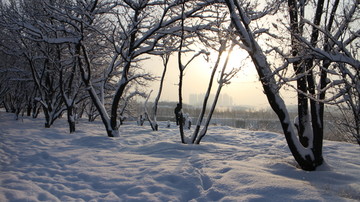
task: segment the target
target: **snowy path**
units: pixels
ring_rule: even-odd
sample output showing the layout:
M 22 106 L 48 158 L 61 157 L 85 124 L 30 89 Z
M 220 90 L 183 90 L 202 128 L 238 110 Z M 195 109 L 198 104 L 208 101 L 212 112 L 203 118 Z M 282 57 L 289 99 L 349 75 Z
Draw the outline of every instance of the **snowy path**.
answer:
M 154 133 L 149 126 L 139 127 L 132 124 L 121 126 L 121 138 L 107 138 L 100 124 L 80 123 L 75 134 L 68 134 L 66 120 L 59 120 L 52 129 L 43 129 L 43 120 L 26 118 L 22 121 L 14 121 L 11 115 L 0 112 L 0 119 L 0 202 L 11 201 L 304 201 L 360 201 L 360 147 L 352 144 L 326 141 L 324 152 L 327 165 L 321 167 L 320 171 L 306 172 L 298 169 L 288 150 L 283 135 L 265 132 L 255 132 L 213 125 L 201 145 L 184 145 L 179 143 L 178 131 L 175 127 L 168 129 L 160 126 L 160 131 Z

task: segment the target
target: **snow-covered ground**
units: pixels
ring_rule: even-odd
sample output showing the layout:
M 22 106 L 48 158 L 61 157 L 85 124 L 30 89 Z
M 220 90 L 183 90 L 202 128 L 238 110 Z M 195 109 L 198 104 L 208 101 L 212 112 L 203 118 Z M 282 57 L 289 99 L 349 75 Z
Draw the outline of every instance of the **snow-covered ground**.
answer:
M 167 201 L 355 201 L 360 200 L 360 147 L 354 144 L 325 141 L 324 150 L 326 165 L 314 172 L 306 172 L 297 168 L 282 135 L 268 132 L 255 132 L 223 126 L 212 126 L 200 145 L 181 145 L 178 131 L 174 125 L 168 129 L 162 124 L 158 132 L 152 132 L 150 126 L 141 127 L 130 123 L 121 127 L 121 136 L 117 138 L 108 138 L 100 123 L 88 123 L 82 120 L 77 126 L 77 133 L 69 134 L 65 118 L 57 121 L 51 129 L 44 129 L 44 120 L 27 118 L 17 121 L 13 119 L 13 115 L 0 112 L 0 201 Z

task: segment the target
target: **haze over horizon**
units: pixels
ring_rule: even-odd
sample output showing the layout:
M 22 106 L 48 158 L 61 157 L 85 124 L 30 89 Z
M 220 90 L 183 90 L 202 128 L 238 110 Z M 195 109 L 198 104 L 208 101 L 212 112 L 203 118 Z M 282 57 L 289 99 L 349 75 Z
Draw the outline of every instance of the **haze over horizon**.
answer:
M 246 63 L 233 79 L 232 79 L 230 84 L 226 85 L 222 88 L 221 95 L 228 95 L 232 97 L 232 102 L 234 106 L 249 106 L 257 108 L 266 108 L 270 106 L 267 100 L 255 69 L 251 63 Z M 205 94 L 208 87 L 209 80 L 212 69 L 211 68 L 211 63 L 207 63 L 202 57 L 197 57 L 185 70 L 183 85 L 183 103 L 190 104 L 189 98 L 191 94 Z M 163 89 L 160 101 L 165 101 L 178 102 L 178 93 L 179 71 L 176 57 L 171 57 L 167 70 L 164 82 Z M 158 92 L 160 81 L 160 77 L 163 71 L 162 60 L 158 57 L 153 57 L 146 62 L 146 65 L 150 64 L 153 76 L 159 77 L 157 81 L 152 81 L 149 86 L 147 91 L 153 90 L 149 100 L 150 102 L 154 100 Z M 291 91 L 292 90 L 280 93 L 285 100 L 287 105 L 292 105 L 296 104 L 295 94 Z M 211 93 L 215 95 L 218 85 L 217 81 L 218 77 L 215 77 Z M 229 69 L 237 64 L 243 62 L 240 60 L 236 61 L 235 55 L 230 62 Z

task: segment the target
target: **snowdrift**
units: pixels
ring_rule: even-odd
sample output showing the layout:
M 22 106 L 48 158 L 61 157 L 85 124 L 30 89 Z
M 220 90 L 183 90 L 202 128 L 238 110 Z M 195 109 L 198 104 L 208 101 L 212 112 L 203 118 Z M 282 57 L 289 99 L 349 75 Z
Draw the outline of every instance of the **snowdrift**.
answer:
M 77 126 L 77 133 L 69 134 L 65 118 L 57 121 L 51 129 L 43 128 L 44 120 L 27 118 L 18 121 L 14 120 L 11 114 L 0 112 L 0 184 L 0 202 L 11 201 L 305 201 L 360 201 L 360 149 L 358 145 L 339 142 L 325 141 L 324 149 L 325 165 L 315 172 L 306 172 L 298 169 L 289 151 L 282 135 L 268 132 L 256 132 L 222 126 L 211 126 L 201 145 L 181 145 L 177 128 L 173 124 L 171 128 L 166 128 L 164 123 L 160 123 L 160 130 L 154 133 L 149 126 L 140 127 L 130 122 L 120 128 L 121 134 L 119 138 L 108 138 L 105 131 L 100 123 L 88 123 L 82 120 Z

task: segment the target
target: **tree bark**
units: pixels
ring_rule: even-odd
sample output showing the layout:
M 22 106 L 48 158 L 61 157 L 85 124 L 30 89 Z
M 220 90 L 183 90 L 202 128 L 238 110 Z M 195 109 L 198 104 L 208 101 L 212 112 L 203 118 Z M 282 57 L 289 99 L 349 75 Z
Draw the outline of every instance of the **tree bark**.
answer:
M 267 59 L 258 43 L 257 43 L 249 26 L 249 22 L 245 20 L 241 20 L 246 15 L 237 1 L 230 0 L 226 0 L 226 3 L 230 12 L 231 19 L 238 33 L 241 37 L 243 44 L 247 46 L 246 50 L 247 50 L 252 60 L 257 71 L 264 90 L 264 92 L 272 109 L 277 115 L 281 124 L 287 143 L 292 154 L 302 169 L 312 171 L 310 170 L 315 170 L 318 165 L 314 161 L 314 156 L 312 151 L 304 147 L 303 146 L 296 137 L 295 131 L 284 101 L 279 94 L 277 85 L 269 64 L 268 65 Z
M 202 108 L 196 124 L 195 129 L 193 133 L 192 139 L 192 143 L 194 143 L 196 140 L 199 133 L 200 128 L 206 111 L 207 103 L 209 98 L 213 83 L 214 78 L 223 52 L 225 49 L 226 43 L 226 39 L 225 42 L 223 42 L 220 44 L 219 53 L 215 64 L 212 71 L 208 85 L 208 86 L 203 102 Z M 197 144 L 200 142 L 202 137 L 200 139 Z
M 178 53 L 178 61 L 179 75 L 178 94 L 179 101 L 178 103 L 180 108 L 180 112 L 179 129 L 181 142 L 184 144 L 186 143 L 184 138 L 183 121 L 183 116 L 182 111 L 183 107 L 182 98 L 182 90 L 183 76 L 184 66 L 182 63 L 182 51 L 184 40 L 184 20 L 185 2 L 183 2 L 182 5 L 182 10 L 181 29 L 181 36 L 179 48 Z
M 158 104 L 162 93 L 163 85 L 164 82 L 167 69 L 167 66 L 170 58 L 170 54 L 166 52 L 164 56 L 162 56 L 163 64 L 164 69 L 163 70 L 160 82 L 159 89 L 157 96 L 155 99 L 152 112 L 152 119 L 153 119 L 155 123 L 155 127 L 154 127 L 156 131 L 158 130 L 157 115 Z

